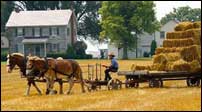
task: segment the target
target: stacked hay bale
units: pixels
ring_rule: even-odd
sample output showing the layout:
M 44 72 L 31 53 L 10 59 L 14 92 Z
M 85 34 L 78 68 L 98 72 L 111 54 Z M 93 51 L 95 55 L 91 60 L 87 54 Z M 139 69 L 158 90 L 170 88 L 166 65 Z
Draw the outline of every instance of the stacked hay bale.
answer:
M 175 31 L 173 32 L 169 32 L 166 34 L 166 38 L 163 42 L 163 47 L 160 47 L 156 49 L 155 54 L 153 57 L 153 64 L 149 66 L 144 66 L 132 65 L 131 69 L 134 71 L 137 70 L 149 70 L 168 71 L 181 71 L 196 72 L 201 71 L 201 22 L 181 22 L 175 27 Z

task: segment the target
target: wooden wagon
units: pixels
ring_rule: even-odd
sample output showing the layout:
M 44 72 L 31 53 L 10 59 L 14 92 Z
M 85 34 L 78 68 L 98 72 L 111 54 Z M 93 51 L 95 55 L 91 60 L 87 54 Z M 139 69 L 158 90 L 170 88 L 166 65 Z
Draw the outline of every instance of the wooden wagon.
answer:
M 126 88 L 139 87 L 139 83 L 146 82 L 150 83 L 149 84 L 149 87 L 163 87 L 163 81 L 170 80 L 186 80 L 187 84 L 187 86 L 200 86 L 201 74 L 201 72 L 195 73 L 191 73 L 184 71 L 149 71 L 141 70 L 139 71 L 119 71 L 117 74 L 120 76 L 125 76 L 126 79 L 124 84 Z
M 88 90 L 91 91 L 99 89 L 97 88 L 101 89 L 101 86 L 105 86 L 109 89 L 107 90 L 117 89 L 121 89 L 122 85 L 122 81 L 121 81 L 118 79 L 112 79 L 108 81 L 103 80 L 102 77 L 102 65 L 97 63 L 94 65 L 89 65 L 85 67 L 88 67 L 88 72 L 87 70 L 88 78 L 89 79 L 85 79 L 85 82 L 89 85 Z M 84 67 L 86 66 L 81 66 Z M 82 72 L 85 73 L 87 72 Z

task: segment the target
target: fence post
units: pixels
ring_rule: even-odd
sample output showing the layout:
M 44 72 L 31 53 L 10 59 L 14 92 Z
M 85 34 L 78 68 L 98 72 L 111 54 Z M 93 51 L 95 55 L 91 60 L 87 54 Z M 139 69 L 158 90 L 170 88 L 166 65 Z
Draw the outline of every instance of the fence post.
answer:
M 90 68 L 89 67 L 90 67 L 88 63 L 88 79 L 90 80 Z
M 100 80 L 102 80 L 101 75 L 101 71 L 102 73 L 101 69 L 102 71 L 101 67 L 102 69 L 101 64 L 100 62 Z
M 97 69 L 98 71 L 97 66 L 98 64 L 96 62 L 96 80 L 98 79 L 97 76 L 97 71 L 98 73 Z

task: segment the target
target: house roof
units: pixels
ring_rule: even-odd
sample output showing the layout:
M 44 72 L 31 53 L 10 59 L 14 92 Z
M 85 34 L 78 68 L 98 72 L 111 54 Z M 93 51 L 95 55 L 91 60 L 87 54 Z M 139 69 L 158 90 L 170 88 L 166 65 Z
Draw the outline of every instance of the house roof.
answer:
M 36 10 L 38 11 L 22 11 L 18 12 L 18 13 L 14 11 L 12 12 L 6 25 L 6 27 L 14 27 L 31 26 L 46 26 L 63 25 L 68 25 L 70 18 L 72 14 L 72 11 L 70 10 L 38 10 L 40 11 Z

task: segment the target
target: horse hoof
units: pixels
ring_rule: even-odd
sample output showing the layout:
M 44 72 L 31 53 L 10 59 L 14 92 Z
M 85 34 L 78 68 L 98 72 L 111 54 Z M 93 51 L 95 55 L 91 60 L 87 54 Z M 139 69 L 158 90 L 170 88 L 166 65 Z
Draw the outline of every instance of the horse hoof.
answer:
M 57 91 L 56 90 L 52 90 L 52 92 L 51 90 L 49 94 L 52 95 L 57 94 Z
M 29 96 L 29 94 L 24 94 L 24 96 Z

